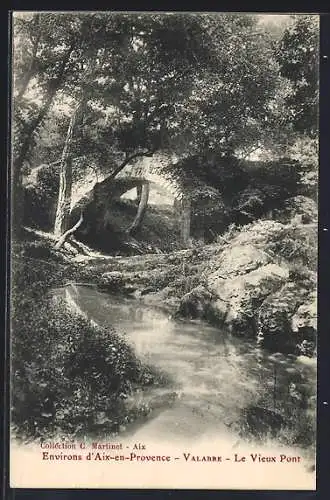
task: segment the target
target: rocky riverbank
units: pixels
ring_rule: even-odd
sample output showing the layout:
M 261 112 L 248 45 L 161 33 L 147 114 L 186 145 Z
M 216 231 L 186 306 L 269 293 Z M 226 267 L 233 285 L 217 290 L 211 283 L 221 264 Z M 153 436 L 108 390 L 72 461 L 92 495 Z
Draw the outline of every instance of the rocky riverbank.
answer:
M 188 317 L 199 317 L 219 325 L 224 325 L 235 334 L 255 337 L 261 345 L 274 350 L 304 354 L 310 356 L 314 354 L 316 343 L 316 278 L 314 250 L 317 240 L 316 226 L 308 225 L 287 225 L 272 221 L 261 221 L 246 227 L 227 241 L 222 251 L 212 259 L 203 274 L 202 284 L 183 296 L 178 310 L 179 314 Z
M 225 327 L 237 335 L 256 338 L 261 345 L 272 350 L 313 356 L 315 354 L 317 321 L 316 287 L 317 283 L 316 267 L 317 227 L 314 223 L 304 224 L 294 221 L 287 224 L 270 220 L 263 220 L 228 233 L 215 244 L 173 253 L 168 255 L 153 255 L 133 257 L 129 259 L 117 259 L 104 266 L 104 273 L 99 271 L 98 286 L 112 293 L 121 293 L 167 307 L 177 316 L 205 320 L 221 328 Z
M 39 435 L 63 429 L 70 433 L 80 428 L 79 419 L 86 423 L 86 414 L 90 415 L 89 428 L 103 426 L 97 419 L 105 417 L 105 427 L 116 430 L 128 416 L 125 405 L 125 397 L 135 391 L 136 379 L 139 387 L 161 382 L 162 377 L 137 359 L 134 353 L 113 331 L 100 329 L 72 311 L 64 303 L 52 304 L 48 298 L 50 291 L 71 283 L 93 284 L 103 291 L 128 297 L 164 308 L 174 319 L 188 318 L 206 321 L 219 328 L 219 335 L 223 335 L 224 329 L 240 336 L 252 339 L 268 350 L 314 357 L 316 348 L 317 328 L 316 286 L 317 282 L 317 227 L 315 222 L 290 217 L 288 221 L 261 220 L 242 227 L 233 227 L 214 243 L 169 253 L 159 253 L 122 257 L 104 256 L 73 240 L 56 251 L 52 236 L 27 230 L 24 242 L 13 245 L 14 281 L 13 319 L 15 355 L 12 362 L 15 373 L 15 399 L 13 403 L 13 423 L 27 435 Z M 109 382 L 118 371 L 118 385 L 113 392 L 112 399 L 107 398 L 105 380 Z M 133 419 L 151 409 L 135 408 L 128 418 Z M 90 363 L 90 372 L 85 372 L 85 358 L 93 353 Z M 77 422 L 71 423 L 73 407 L 77 413 Z M 73 387 L 76 391 L 73 399 L 68 396 Z M 89 382 L 91 374 L 96 385 L 92 387 Z M 105 399 L 109 414 L 104 417 Z M 113 420 L 113 404 L 118 409 Z M 83 385 L 85 392 L 79 391 Z M 99 407 L 100 413 L 93 411 Z
M 59 253 L 54 251 L 52 242 L 41 238 L 37 244 L 34 240 L 24 248 L 26 258 L 44 257 L 53 261 L 57 259 L 58 272 L 61 276 L 61 284 L 71 281 L 96 284 L 101 289 L 113 294 L 129 296 L 167 309 L 173 316 L 204 320 L 222 329 L 226 328 L 236 335 L 254 338 L 263 346 L 271 350 L 315 356 L 317 311 L 316 296 L 317 274 L 317 226 L 315 220 L 316 211 L 308 205 L 308 216 L 290 205 L 301 207 L 302 199 L 291 201 L 288 210 L 278 215 L 278 221 L 265 219 L 240 227 L 232 227 L 214 243 L 169 253 L 137 255 L 128 257 L 114 257 L 86 251 L 73 243 L 66 243 Z

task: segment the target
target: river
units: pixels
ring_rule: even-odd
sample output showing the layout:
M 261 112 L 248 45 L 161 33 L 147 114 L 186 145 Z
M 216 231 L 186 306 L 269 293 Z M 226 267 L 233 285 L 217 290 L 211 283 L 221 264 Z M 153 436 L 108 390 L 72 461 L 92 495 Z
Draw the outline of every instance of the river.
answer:
M 138 442 L 167 443 L 185 448 L 193 443 L 224 443 L 233 450 L 249 449 L 252 445 L 257 451 L 266 449 L 271 450 L 284 448 L 287 452 L 305 457 L 305 471 L 313 472 L 313 432 L 309 423 L 315 421 L 316 360 L 279 353 L 270 353 L 258 347 L 254 341 L 234 336 L 229 333 L 196 321 L 179 321 L 172 319 L 166 311 L 161 308 L 151 307 L 136 299 L 130 299 L 104 293 L 91 286 L 71 285 L 67 289 L 67 297 L 91 319 L 102 326 L 113 326 L 134 349 L 140 359 L 166 373 L 171 380 L 166 387 L 157 387 L 135 394 L 135 398 L 159 399 L 161 403 L 149 418 L 134 425 L 123 433 L 124 438 L 131 438 Z M 283 444 L 286 436 L 289 442 Z

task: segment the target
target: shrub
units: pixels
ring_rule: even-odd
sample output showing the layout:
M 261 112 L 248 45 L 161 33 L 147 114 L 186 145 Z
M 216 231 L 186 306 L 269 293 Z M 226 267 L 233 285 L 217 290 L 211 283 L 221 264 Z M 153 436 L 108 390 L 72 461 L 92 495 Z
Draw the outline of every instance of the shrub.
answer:
M 71 434 L 93 432 L 99 427 L 99 413 L 105 414 L 104 425 L 108 431 L 116 431 L 126 416 L 124 400 L 134 388 L 152 383 L 156 377 L 153 371 L 139 362 L 131 349 L 116 334 L 113 330 L 98 327 L 82 316 L 71 311 L 64 302 L 49 298 L 37 301 L 31 300 L 13 316 L 12 327 L 12 421 L 16 426 L 20 434 L 35 437 L 63 432 Z
M 276 238 L 269 241 L 267 249 L 272 251 L 279 256 L 291 262 L 299 263 L 305 266 L 309 269 L 316 270 L 317 266 L 317 227 L 313 228 L 300 225 L 290 224 L 283 227 L 279 232 Z
M 142 364 L 136 357 L 133 351 L 116 333 L 113 329 L 99 327 L 80 314 L 71 310 L 66 302 L 49 293 L 51 289 L 63 285 L 68 275 L 76 270 L 50 260 L 44 262 L 34 259 L 28 259 L 16 256 L 13 267 L 11 342 L 11 371 L 12 379 L 11 418 L 17 436 L 34 438 L 59 434 L 72 434 L 94 432 L 102 430 L 107 432 L 118 431 L 120 425 L 133 417 L 145 412 L 146 408 L 133 408 L 127 409 L 125 401 L 128 395 L 137 388 L 162 380 L 151 368 Z
M 54 216 L 55 204 L 58 193 L 59 178 L 58 167 L 46 165 L 42 165 L 38 170 L 35 183 L 27 185 L 24 192 L 24 223 L 30 226 L 48 230 L 52 227 L 54 220 Z
M 317 226 L 292 223 L 286 225 L 276 221 L 268 220 L 257 220 L 259 221 L 245 225 L 238 230 L 233 225 L 228 232 L 218 239 L 219 243 L 224 242 L 231 245 L 236 245 L 251 244 L 271 254 L 274 259 L 284 259 L 291 263 L 304 266 L 311 270 L 315 270 L 317 266 Z
M 213 241 L 216 234 L 222 233 L 228 224 L 229 218 L 228 208 L 224 203 L 222 194 L 216 189 L 205 184 L 194 189 L 191 195 L 192 208 L 191 229 L 192 236 L 196 238 L 200 237 L 207 242 Z

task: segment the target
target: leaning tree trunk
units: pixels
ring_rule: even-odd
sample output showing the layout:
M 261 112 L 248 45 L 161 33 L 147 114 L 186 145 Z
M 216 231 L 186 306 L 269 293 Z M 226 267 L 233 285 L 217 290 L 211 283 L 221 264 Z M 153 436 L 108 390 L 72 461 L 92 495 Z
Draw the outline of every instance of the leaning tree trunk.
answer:
M 20 148 L 13 163 L 13 175 L 12 179 L 13 191 L 13 198 L 12 200 L 14 216 L 13 221 L 13 235 L 18 237 L 21 235 L 22 229 L 24 210 L 24 192 L 22 184 L 22 170 L 24 163 L 28 157 L 31 150 L 35 143 L 34 137 L 40 126 L 43 122 L 49 111 L 52 105 L 56 95 L 64 80 L 66 68 L 71 56 L 71 54 L 74 49 L 74 43 L 72 43 L 66 52 L 60 65 L 56 76 L 53 80 L 52 86 L 49 86 L 44 102 L 37 115 L 31 122 L 26 125 Z M 18 104 L 19 100 L 23 97 L 29 83 L 32 73 L 25 81 L 18 94 L 14 99 L 14 106 Z M 12 134 L 15 134 L 15 130 L 13 127 Z M 18 140 L 17 136 L 14 140 Z
M 71 206 L 72 178 L 72 163 L 70 159 L 70 154 L 71 144 L 76 124 L 87 102 L 86 88 L 85 85 L 93 73 L 95 65 L 95 59 L 90 52 L 88 61 L 82 79 L 83 83 L 82 90 L 79 101 L 71 117 L 62 154 L 60 166 L 60 172 L 59 193 L 54 226 L 54 234 L 58 239 L 68 228 L 68 222 Z
M 181 240 L 184 247 L 188 247 L 190 244 L 190 237 L 191 215 L 191 202 L 189 197 L 183 196 L 182 201 L 181 224 Z
M 142 184 L 141 194 L 140 195 L 140 200 L 136 216 L 133 222 L 127 231 L 130 234 L 134 234 L 138 230 L 141 225 L 147 208 L 149 196 L 150 187 L 148 181 L 147 181 Z
M 61 159 L 59 177 L 60 175 L 59 184 L 59 192 L 54 227 L 54 235 L 59 238 L 68 228 L 68 222 L 71 206 L 72 180 L 72 161 L 70 157 L 70 150 L 75 127 L 81 112 L 83 104 L 83 100 L 82 99 L 76 108 L 71 118 L 67 132 Z
M 68 157 L 61 161 L 60 170 L 59 193 L 56 211 L 55 221 L 54 228 L 54 235 L 59 238 L 68 228 L 68 220 L 70 212 L 71 204 L 72 180 L 72 160 Z

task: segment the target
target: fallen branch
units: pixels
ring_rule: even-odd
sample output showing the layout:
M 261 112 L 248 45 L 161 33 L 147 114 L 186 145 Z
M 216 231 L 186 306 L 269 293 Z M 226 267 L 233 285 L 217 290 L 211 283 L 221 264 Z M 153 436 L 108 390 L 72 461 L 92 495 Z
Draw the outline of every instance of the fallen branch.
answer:
M 86 245 L 72 237 L 70 240 L 70 244 L 75 247 L 77 247 L 78 250 L 85 255 L 90 256 L 92 255 L 93 251 L 93 250 Z
M 80 217 L 78 221 L 72 228 L 68 230 L 60 237 L 58 241 L 55 245 L 54 248 L 58 250 L 59 249 L 62 247 L 68 237 L 69 236 L 75 232 L 81 225 L 83 221 L 83 213 L 82 211 Z

